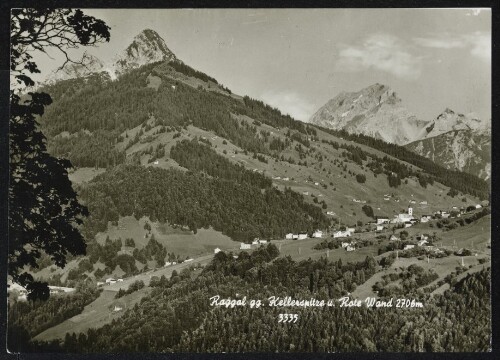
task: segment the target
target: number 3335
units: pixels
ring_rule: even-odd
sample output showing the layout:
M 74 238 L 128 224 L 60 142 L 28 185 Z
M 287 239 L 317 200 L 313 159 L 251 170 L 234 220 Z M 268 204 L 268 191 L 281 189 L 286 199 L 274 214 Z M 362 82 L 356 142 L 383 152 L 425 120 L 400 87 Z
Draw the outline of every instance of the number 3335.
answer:
M 287 323 L 296 323 L 298 320 L 298 314 L 279 314 L 278 317 L 278 323 L 282 323 L 280 322 Z

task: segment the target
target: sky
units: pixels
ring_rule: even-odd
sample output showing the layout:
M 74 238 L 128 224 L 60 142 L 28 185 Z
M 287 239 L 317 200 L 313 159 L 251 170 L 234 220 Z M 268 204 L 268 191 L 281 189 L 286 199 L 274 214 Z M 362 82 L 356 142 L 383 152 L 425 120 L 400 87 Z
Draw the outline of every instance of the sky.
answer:
M 104 61 L 109 61 L 132 41 L 133 37 L 146 28 L 154 30 L 165 40 L 168 47 L 184 63 L 213 77 L 236 93 L 259 99 L 302 121 L 307 121 L 312 114 L 341 91 L 357 91 L 375 83 L 388 85 L 395 91 L 409 110 L 423 120 L 432 120 L 446 108 L 462 113 L 473 113 L 483 119 L 491 119 L 491 11 L 487 9 L 230 9 L 108 9 L 85 9 L 85 13 L 103 19 L 111 28 L 111 40 L 107 44 L 84 49 Z M 44 54 L 34 55 L 44 76 L 63 62 L 60 55 L 50 51 L 51 59 Z M 81 57 L 83 49 L 72 52 L 75 58 Z

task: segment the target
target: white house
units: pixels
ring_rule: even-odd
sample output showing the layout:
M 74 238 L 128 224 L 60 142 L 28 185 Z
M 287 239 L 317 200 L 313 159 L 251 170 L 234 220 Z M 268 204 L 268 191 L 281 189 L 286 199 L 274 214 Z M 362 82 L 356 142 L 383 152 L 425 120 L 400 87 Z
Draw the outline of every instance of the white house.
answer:
M 216 254 L 220 252 L 221 250 L 221 249 L 217 247 L 217 248 L 214 249 L 214 254 Z
M 393 235 L 390 236 L 389 240 L 392 241 L 399 241 L 400 239 L 400 238 L 393 234 Z
M 446 212 L 447 211 L 442 211 L 441 214 L 442 218 L 446 219 L 447 218 L 450 216 L 450 213 Z
M 413 224 L 412 222 L 408 221 L 404 223 L 405 228 L 411 227 Z
M 267 244 L 267 240 L 258 240 L 259 244 Z
M 428 243 L 428 241 L 423 239 L 419 241 L 418 241 L 417 245 L 420 247 L 421 246 L 423 246 Z
M 345 230 L 351 233 L 354 233 L 355 232 L 355 228 L 350 227 L 352 228 L 348 228 Z
M 98 281 L 97 284 L 98 287 L 104 285 L 104 282 Z
M 308 237 L 306 233 L 299 233 L 298 236 L 298 240 L 308 239 L 306 238 Z
M 350 245 L 349 244 L 346 248 L 346 251 L 355 251 L 355 247 Z
M 416 246 L 415 245 L 409 244 L 407 246 L 406 244 L 403 250 L 407 250 L 412 249 Z
M 292 238 L 293 240 L 297 240 L 299 237 L 299 235 L 297 234 L 293 234 Z
M 422 205 L 426 205 L 429 203 L 426 201 L 420 201 L 420 203 L 418 204 Z
M 389 222 L 389 218 L 384 216 L 380 216 L 376 218 L 377 222 L 377 225 L 382 224 L 388 223 Z
M 253 242 L 252 240 L 252 245 L 258 245 L 259 244 L 259 240 L 254 240 Z
M 157 159 L 155 162 L 154 160 L 154 165 L 158 165 L 159 163 L 159 162 Z
M 286 177 L 281 180 L 285 181 L 289 181 L 289 179 L 290 178 Z
M 351 244 L 347 242 L 342 242 L 341 245 L 342 248 L 345 248 Z
M 251 244 L 241 243 L 240 246 L 240 250 L 246 250 L 251 249 Z
M 316 230 L 318 231 L 315 231 L 312 235 L 313 238 L 322 238 L 323 234 L 321 230 Z
M 349 231 L 338 231 L 333 234 L 334 239 L 335 238 L 345 237 L 349 237 L 351 236 L 351 232 Z
M 125 281 L 121 278 L 117 279 L 117 282 L 121 282 Z
M 384 228 L 384 226 L 382 225 L 377 225 L 376 227 L 376 231 L 382 231 Z
M 189 258 L 184 261 L 186 262 L 191 262 L 195 260 L 191 258 L 190 258 Z
M 285 239 L 289 240 L 293 239 L 294 234 L 292 233 L 287 234 L 285 235 Z
M 113 278 L 109 278 L 105 280 L 106 284 L 112 284 L 116 283 L 116 280 Z
M 327 211 L 327 215 L 334 216 L 336 215 L 336 213 L 332 211 Z
M 479 209 L 482 208 L 482 205 L 478 204 L 474 206 L 477 208 L 475 209 Z
M 114 312 L 118 312 L 124 309 L 122 308 L 124 307 L 122 307 L 115 305 L 114 309 L 113 310 Z
M 422 215 L 420 220 L 422 224 L 423 223 L 427 223 L 430 220 L 432 219 L 432 215 Z

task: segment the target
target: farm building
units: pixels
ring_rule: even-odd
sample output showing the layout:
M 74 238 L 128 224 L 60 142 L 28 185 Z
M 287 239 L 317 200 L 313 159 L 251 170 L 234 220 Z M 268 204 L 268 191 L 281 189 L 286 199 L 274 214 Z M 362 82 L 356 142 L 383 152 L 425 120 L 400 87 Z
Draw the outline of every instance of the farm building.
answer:
M 376 224 L 378 225 L 387 223 L 389 222 L 389 218 L 385 216 L 377 216 L 376 220 Z
M 294 234 L 292 233 L 287 234 L 285 235 L 285 239 L 290 240 L 294 238 Z M 298 235 L 297 236 L 298 238 Z
M 299 233 L 298 236 L 298 240 L 308 239 L 306 238 L 308 237 L 307 233 Z
M 399 241 L 400 239 L 400 238 L 393 234 L 393 235 L 390 236 L 389 240 L 392 241 Z
M 251 244 L 241 243 L 240 246 L 240 250 L 246 250 L 251 249 Z
M 221 249 L 217 247 L 217 248 L 214 249 L 214 254 L 216 254 L 220 252 L 221 250 Z
M 412 249 L 416 246 L 415 245 L 409 244 L 407 246 L 406 244 L 403 250 L 407 250 Z
M 316 231 L 312 234 L 313 239 L 314 238 L 322 238 L 323 234 L 324 233 L 320 230 L 318 230 Z
M 349 231 L 338 231 L 333 234 L 334 239 L 335 238 L 345 237 L 349 237 L 351 236 L 351 232 Z

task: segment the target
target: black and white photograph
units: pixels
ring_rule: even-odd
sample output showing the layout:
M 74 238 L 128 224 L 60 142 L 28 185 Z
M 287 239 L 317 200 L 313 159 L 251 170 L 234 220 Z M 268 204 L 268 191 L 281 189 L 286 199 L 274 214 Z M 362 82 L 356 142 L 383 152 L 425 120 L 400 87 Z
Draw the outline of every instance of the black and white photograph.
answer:
M 491 254 L 492 100 L 492 8 L 176 8 L 166 9 L 113 8 L 10 8 L 10 73 L 8 143 L 8 241 L 5 350 L 11 354 L 256 353 L 490 353 L 492 349 Z

